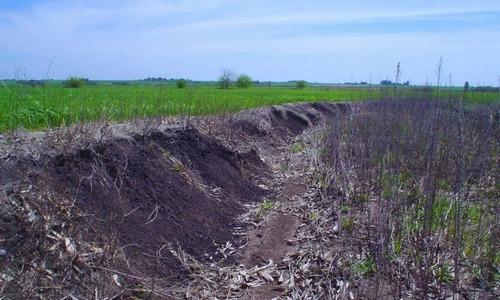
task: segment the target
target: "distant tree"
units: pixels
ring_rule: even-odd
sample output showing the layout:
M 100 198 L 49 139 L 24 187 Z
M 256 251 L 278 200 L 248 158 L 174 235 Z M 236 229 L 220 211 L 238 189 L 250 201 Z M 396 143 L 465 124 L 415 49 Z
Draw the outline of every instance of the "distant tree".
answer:
M 500 88 L 496 87 L 488 86 L 478 86 L 474 87 L 469 87 L 470 92 L 471 91 L 480 92 L 499 92 L 500 90 Z
M 401 76 L 402 72 L 401 68 L 401 64 L 402 63 L 398 62 L 395 75 L 395 84 L 397 85 L 399 84 L 399 80 Z
M 380 83 L 380 85 L 393 85 L 392 81 L 390 80 L 382 80 Z
M 85 85 L 85 83 L 89 80 L 84 78 L 78 77 L 70 77 L 64 82 L 64 86 L 66 87 L 73 88 L 79 88 Z
M 115 82 L 111 82 L 111 85 L 126 86 L 130 84 L 129 82 L 125 81 L 113 81 Z
M 299 89 L 305 89 L 303 88 L 307 87 L 307 82 L 304 80 L 298 80 L 300 81 L 296 81 L 296 88 Z
M 226 69 L 225 68 L 222 72 L 221 76 L 219 77 L 218 82 L 219 88 L 224 89 L 229 89 L 229 87 L 233 84 L 235 75 L 233 74 L 235 73 L 230 70 Z
M 181 89 L 186 87 L 187 85 L 187 81 L 184 79 L 180 79 L 176 81 L 176 83 L 177 87 Z
M 253 84 L 252 79 L 249 75 L 244 74 L 240 74 L 242 75 L 239 75 L 236 81 L 236 86 L 239 88 L 250 88 L 252 85 Z
M 467 92 L 469 90 L 470 86 L 468 81 L 465 81 L 464 87 L 464 91 Z
M 29 80 L 18 80 L 17 83 L 24 85 L 28 85 L 32 87 L 43 86 L 45 86 L 45 82 L 41 80 L 37 80 L 31 79 Z

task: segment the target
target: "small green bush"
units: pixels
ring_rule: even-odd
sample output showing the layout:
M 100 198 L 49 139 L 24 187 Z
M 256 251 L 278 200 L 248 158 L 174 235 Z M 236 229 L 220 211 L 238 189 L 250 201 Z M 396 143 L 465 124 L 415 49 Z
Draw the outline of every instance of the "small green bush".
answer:
M 176 81 L 176 83 L 177 87 L 181 89 L 186 87 L 187 85 L 187 81 L 184 79 L 180 79 Z
M 239 88 L 250 88 L 253 84 L 252 78 L 248 75 L 244 74 L 240 74 L 242 75 L 239 75 L 236 81 L 236 86 Z
M 307 82 L 304 80 L 300 80 L 296 82 L 296 88 L 299 89 L 305 89 L 303 88 L 307 87 Z
M 64 82 L 64 86 L 66 87 L 73 88 L 79 88 L 85 85 L 86 80 L 84 78 L 78 77 L 70 77 Z

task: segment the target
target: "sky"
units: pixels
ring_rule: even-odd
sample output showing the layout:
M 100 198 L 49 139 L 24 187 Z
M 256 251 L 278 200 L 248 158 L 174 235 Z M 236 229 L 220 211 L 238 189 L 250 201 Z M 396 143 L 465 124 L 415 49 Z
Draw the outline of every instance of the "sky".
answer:
M 84 0 L 0 0 L 0 78 L 37 79 L 81 76 L 93 79 L 139 79 L 147 77 L 186 78 L 197 80 L 216 80 L 224 68 L 247 74 L 256 80 L 284 81 L 302 79 L 313 82 L 341 82 L 364 81 L 376 83 L 384 79 L 394 80 L 397 62 L 401 62 L 402 78 L 416 84 L 436 83 L 436 69 L 439 59 L 443 58 L 443 79 L 455 85 L 461 85 L 467 80 L 473 85 L 500 85 L 500 0 L 464 0 L 360 0 L 352 1 L 300 0 L 140 0 Z

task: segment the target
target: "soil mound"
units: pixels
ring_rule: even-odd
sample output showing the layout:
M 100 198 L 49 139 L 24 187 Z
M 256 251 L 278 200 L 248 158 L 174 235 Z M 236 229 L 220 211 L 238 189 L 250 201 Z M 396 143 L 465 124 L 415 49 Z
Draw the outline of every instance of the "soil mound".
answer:
M 0 283 L 6 296 L 15 298 L 48 297 L 102 297 L 116 294 L 127 296 L 126 291 L 137 297 L 144 297 L 143 291 L 182 280 L 187 272 L 169 249 L 178 247 L 200 260 L 217 260 L 225 257 L 226 241 L 233 241 L 232 230 L 237 224 L 237 216 L 243 212 L 245 203 L 261 199 L 268 192 L 259 187 L 259 178 L 264 177 L 269 170 L 260 158 L 255 147 L 237 147 L 225 140 L 226 134 L 210 136 L 192 127 L 170 127 L 144 133 L 122 134 L 95 142 L 86 147 L 68 151 L 53 149 L 35 155 L 5 156 L 0 159 L 0 266 L 1 272 Z M 302 104 L 270 107 L 241 113 L 226 123 L 217 125 L 236 134 L 236 145 L 259 139 L 271 146 L 287 136 L 291 136 L 329 116 L 346 109 L 343 105 L 321 104 Z M 143 288 L 146 281 L 149 289 Z
M 50 170 L 50 175 L 59 193 L 74 196 L 78 206 L 93 215 L 92 225 L 103 235 L 115 235 L 119 245 L 132 245 L 124 252 L 135 261 L 140 261 L 142 265 L 136 269 L 170 277 L 172 268 L 177 273 L 177 269 L 172 259 L 161 259 L 159 265 L 156 259 L 156 252 L 164 245 L 177 243 L 190 254 L 198 257 L 208 254 L 213 257 L 216 245 L 231 239 L 230 230 L 237 215 L 242 212 L 242 203 L 256 198 L 264 193 L 243 176 L 240 164 L 241 158 L 225 149 L 214 141 L 203 137 L 195 130 L 156 132 L 147 137 L 137 136 L 130 140 L 120 139 L 66 156 L 56 157 Z M 219 197 L 210 197 L 210 193 L 220 190 Z
M 276 135 L 294 136 L 300 133 L 305 129 L 316 124 L 321 121 L 333 117 L 338 114 L 342 114 L 348 112 L 350 108 L 350 104 L 340 103 L 333 104 L 331 103 L 305 103 L 301 104 L 292 104 L 272 106 L 254 110 L 245 111 L 239 114 L 235 121 L 236 125 L 250 135 L 265 135 L 270 133 Z
M 256 186 L 248 177 L 255 171 L 265 172 L 265 167 L 255 152 L 237 153 L 228 150 L 214 140 L 203 136 L 195 129 L 174 129 L 163 132 L 155 132 L 147 136 L 136 135 L 128 139 L 121 138 L 98 144 L 90 148 L 46 158 L 43 168 L 32 164 L 30 171 L 31 175 L 20 177 L 13 167 L 2 169 L 3 176 L 18 179 L 25 182 L 25 186 L 36 186 L 38 190 L 30 190 L 26 198 L 20 189 L 12 189 L 4 195 L 6 202 L 15 205 L 2 205 L 2 237 L 17 237 L 13 239 L 2 240 L 2 249 L 12 257 L 3 259 L 2 264 L 14 274 L 20 271 L 21 265 L 13 259 L 26 256 L 25 251 L 35 251 L 40 264 L 46 264 L 50 273 L 59 274 L 65 271 L 55 268 L 54 258 L 49 259 L 46 249 L 33 244 L 48 234 L 60 235 L 64 253 L 64 241 L 77 239 L 70 237 L 69 226 L 79 230 L 80 240 L 89 241 L 98 249 L 113 248 L 120 261 L 112 264 L 121 272 L 132 275 L 119 279 L 131 284 L 130 277 L 156 277 L 171 281 L 178 281 L 185 273 L 179 262 L 168 250 L 168 246 L 179 247 L 191 255 L 200 259 L 218 259 L 222 255 L 216 251 L 227 241 L 232 241 L 231 231 L 236 223 L 236 216 L 243 212 L 243 203 L 257 199 L 264 195 L 264 191 Z M 43 221 L 45 215 L 33 209 L 33 220 L 26 219 L 26 205 L 42 194 L 41 188 L 46 193 L 70 200 L 71 206 L 78 209 L 80 217 L 63 221 L 65 228 L 53 224 L 47 220 Z M 87 266 L 83 260 L 77 263 L 84 270 Z M 12 293 L 21 286 L 10 285 Z M 58 201 L 55 199 L 44 199 L 44 201 Z

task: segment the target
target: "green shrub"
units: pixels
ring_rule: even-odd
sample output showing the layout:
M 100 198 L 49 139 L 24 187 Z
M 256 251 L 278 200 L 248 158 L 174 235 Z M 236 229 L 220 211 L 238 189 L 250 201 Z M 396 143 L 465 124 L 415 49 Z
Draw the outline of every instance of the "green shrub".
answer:
M 176 81 L 176 83 L 177 87 L 181 89 L 186 87 L 187 85 L 187 81 L 184 79 L 180 79 Z
M 303 88 L 307 87 L 307 82 L 304 80 L 300 80 L 296 82 L 296 88 L 299 89 L 305 89 Z
M 253 84 L 252 78 L 248 75 L 244 74 L 240 74 L 242 75 L 239 75 L 236 81 L 236 86 L 239 88 L 250 88 Z
M 64 82 L 64 86 L 66 87 L 73 88 L 79 88 L 85 85 L 86 79 L 79 77 L 70 77 Z

